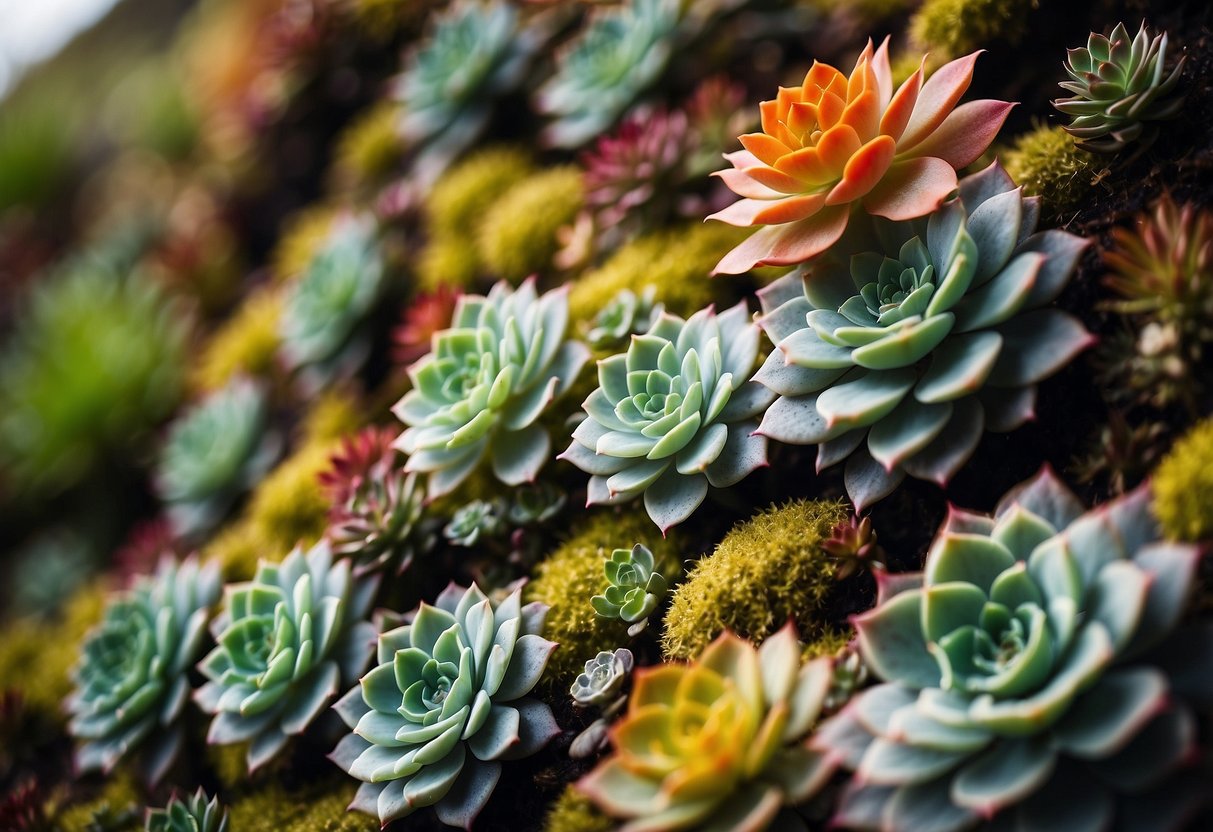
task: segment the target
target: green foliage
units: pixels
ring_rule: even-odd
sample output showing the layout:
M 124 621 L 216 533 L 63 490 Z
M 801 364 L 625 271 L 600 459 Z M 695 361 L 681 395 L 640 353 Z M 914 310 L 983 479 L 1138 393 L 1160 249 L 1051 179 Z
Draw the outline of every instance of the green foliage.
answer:
M 848 511 L 842 502 L 796 501 L 781 507 L 773 507 L 734 527 L 711 554 L 699 560 L 683 583 L 676 588 L 665 621 L 661 647 L 667 659 L 690 660 L 699 654 L 716 636 L 727 630 L 759 643 L 791 618 L 802 638 L 811 642 L 832 632 L 822 605 L 835 582 L 836 563 L 821 547 L 837 524 L 847 519 Z
M 563 694 L 583 668 L 587 657 L 615 648 L 626 641 L 627 625 L 624 621 L 601 619 L 586 600 L 601 590 L 603 583 L 603 563 L 613 550 L 641 541 L 654 552 L 656 570 L 672 578 L 681 574 L 684 538 L 676 529 L 662 539 L 642 511 L 626 508 L 622 511 L 602 510 L 589 516 L 573 530 L 571 537 L 536 565 L 532 579 L 524 588 L 525 601 L 543 601 L 549 608 L 544 635 L 561 645 L 551 659 L 542 684 Z
M 146 832 L 228 832 L 229 820 L 227 809 L 219 804 L 218 797 L 208 800 L 206 794 L 200 787 L 193 795 L 181 800 L 174 795 L 164 809 L 152 809 L 148 812 L 145 824 Z
M 282 293 L 271 288 L 261 288 L 250 293 L 235 312 L 213 332 L 203 346 L 194 369 L 192 383 L 197 390 L 206 391 L 219 389 L 235 376 L 241 374 L 259 378 L 269 378 L 275 369 L 274 360 L 280 345 L 279 326 L 282 310 Z
M 478 229 L 476 242 L 482 260 L 490 272 L 514 283 L 532 274 L 549 270 L 554 256 L 560 248 L 559 230 L 573 222 L 584 202 L 584 189 L 581 172 L 576 166 L 561 166 L 547 169 L 531 176 L 515 185 L 486 209 Z
M 546 815 L 543 828 L 544 832 L 609 832 L 616 828 L 616 823 L 608 816 L 599 811 L 590 799 L 581 793 L 574 784 L 569 784 L 557 799 Z
M 172 161 L 179 161 L 188 158 L 198 140 L 198 119 L 183 89 L 184 79 L 180 69 L 169 59 L 158 57 L 145 62 L 131 72 L 116 85 L 106 104 L 103 115 L 110 131 L 119 140 L 133 147 L 148 150 Z
M 234 832 L 379 832 L 379 822 L 347 810 L 354 790 L 346 785 L 347 781 L 337 785 L 326 784 L 304 790 L 290 790 L 278 783 L 269 783 L 233 803 L 230 810 L 231 828 Z
M 377 816 L 384 825 L 431 805 L 441 822 L 468 830 L 489 799 L 500 776 L 502 761 L 533 755 L 560 731 L 548 706 L 527 696 L 539 681 L 555 644 L 542 637 L 545 608 L 541 603 L 522 606 L 519 590 L 495 604 L 474 585 L 466 590 L 452 583 L 431 605 L 423 603 L 406 624 L 379 635 L 377 664 L 334 708 L 353 732 L 345 736 L 330 756 L 339 767 L 363 782 L 350 807 Z
M 1026 33 L 1029 15 L 1039 4 L 1039 0 L 925 0 L 910 21 L 910 35 L 915 44 L 925 51 L 942 51 L 945 55 L 953 57 L 963 55 L 998 42 L 1018 43 Z
M 1099 166 L 1091 154 L 1077 147 L 1072 138 L 1060 127 L 1042 125 L 1017 137 L 1013 146 L 1000 156 L 1007 172 L 1016 183 L 1023 186 L 1025 195 L 1041 197 L 1043 216 L 1054 220 L 1066 218 L 1082 204 L 1091 191 Z
M 1170 539 L 1193 542 L 1213 540 L 1213 472 L 1213 419 L 1207 419 L 1195 426 L 1176 443 L 1157 468 L 1152 483 L 1154 498 L 1153 507 L 1163 533 Z
M 118 275 L 117 266 L 97 259 L 80 259 L 37 283 L 0 355 L 0 463 L 11 486 L 42 490 L 68 487 L 93 471 L 107 453 L 129 449 L 137 438 L 171 410 L 181 392 L 187 331 L 183 310 L 157 286 L 138 273 Z
M 594 595 L 590 601 L 597 615 L 610 619 L 618 618 L 631 624 L 646 620 L 662 601 L 668 591 L 668 583 L 660 573 L 654 570 L 654 558 L 652 552 L 642 544 L 637 544 L 630 549 L 622 548 L 614 550 L 604 564 L 607 585 L 602 593 Z

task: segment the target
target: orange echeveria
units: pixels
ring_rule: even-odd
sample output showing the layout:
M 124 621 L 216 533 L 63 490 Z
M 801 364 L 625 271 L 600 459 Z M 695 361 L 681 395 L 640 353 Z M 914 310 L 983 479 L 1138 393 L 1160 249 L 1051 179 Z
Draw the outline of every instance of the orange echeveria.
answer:
M 815 62 L 800 87 L 780 88 L 776 99 L 760 104 L 762 131 L 739 137 L 744 149 L 724 156 L 734 167 L 715 173 L 742 199 L 709 217 L 737 226 L 764 226 L 723 258 L 713 273 L 739 274 L 761 265 L 793 265 L 807 260 L 827 249 L 844 234 L 850 213 L 857 203 L 871 214 L 901 221 L 929 214 L 957 188 L 957 170 L 973 162 L 990 146 L 1013 104 L 995 100 L 981 100 L 955 106 L 971 82 L 977 52 L 946 64 L 925 81 L 922 67 L 894 91 L 886 41 L 876 50 L 870 40 L 849 78 L 834 67 Z

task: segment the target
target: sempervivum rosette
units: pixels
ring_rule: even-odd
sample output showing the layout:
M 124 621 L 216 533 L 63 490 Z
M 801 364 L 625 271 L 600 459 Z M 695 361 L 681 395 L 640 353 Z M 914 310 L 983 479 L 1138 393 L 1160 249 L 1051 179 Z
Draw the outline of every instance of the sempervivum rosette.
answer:
M 847 459 L 846 486 L 859 509 L 889 494 L 907 474 L 945 484 L 973 452 L 984 430 L 1010 432 L 1032 416 L 1037 382 L 1055 373 L 1092 340 L 1077 319 L 1048 306 L 1063 289 L 1086 242 L 1058 229 L 1033 234 L 1039 211 L 1036 198 L 1025 198 L 997 163 L 960 182 L 960 195 L 927 218 L 897 224 L 875 218 L 856 224 L 838 248 L 808 266 L 806 274 L 783 277 L 759 293 L 765 311 L 760 323 L 777 347 L 754 378 L 781 396 L 765 413 L 760 434 L 794 444 L 818 444 L 817 470 Z
M 1190 769 L 1195 758 L 1196 724 L 1192 702 L 1208 703 L 1213 695 L 1213 676 L 1190 669 L 1213 649 L 1213 630 L 1207 622 L 1179 627 L 1200 557 L 1196 547 L 1159 542 L 1146 488 L 1090 512 L 1047 470 L 1003 498 L 992 517 L 953 510 L 930 550 L 923 573 L 884 577 L 877 607 L 856 619 L 862 658 L 883 684 L 865 691 L 819 732 L 814 744 L 857 770 L 836 820 L 849 828 L 926 832 L 966 829 L 991 818 L 1004 829 L 1180 829 L 1208 790 Z
M 535 604 L 522 605 L 517 590 L 495 605 L 474 585 L 466 590 L 451 584 L 432 605 L 422 604 L 408 623 L 379 635 L 378 664 L 335 707 L 352 732 L 344 738 L 330 756 L 337 765 L 362 782 L 351 807 L 378 817 L 383 824 L 433 805 L 441 822 L 467 829 L 491 796 L 501 772 L 502 762 L 532 755 L 560 731 L 547 705 L 526 696 L 539 680 L 555 644 L 541 637 L 546 606 Z
M 719 261 L 716 273 L 743 273 L 759 265 L 794 265 L 824 252 L 841 237 L 856 206 L 873 215 L 900 221 L 925 215 L 935 209 L 957 186 L 957 171 L 977 159 L 995 138 L 1012 105 L 1003 101 L 981 100 L 955 106 L 969 86 L 977 53 L 949 62 L 925 81 L 922 67 L 894 92 L 886 41 L 875 51 L 869 41 L 849 78 L 834 67 L 815 62 L 800 86 L 780 89 L 777 99 L 761 103 L 762 132 L 740 136 L 744 150 L 725 155 L 733 167 L 717 174 L 742 199 L 710 217 L 739 226 L 765 226 Z
M 163 776 L 179 752 L 184 738 L 180 719 L 190 690 L 188 672 L 203 646 L 210 606 L 218 600 L 220 579 L 217 565 L 200 566 L 194 557 L 178 564 L 169 558 L 163 558 L 154 576 L 137 579 L 133 587 L 108 605 L 101 623 L 86 638 L 80 660 L 72 674 L 77 687 L 65 703 L 70 716 L 69 731 L 78 741 L 74 765 L 81 772 L 99 769 L 108 772 L 133 749 L 146 744 L 145 773 L 153 784 Z
M 538 420 L 550 403 L 568 390 L 590 355 L 583 343 L 565 339 L 568 322 L 567 286 L 537 296 L 533 277 L 514 290 L 505 282 L 496 283 L 487 296 L 463 295 L 457 302 L 451 328 L 435 334 L 431 353 L 408 370 L 413 387 L 392 409 L 396 416 L 408 426 L 395 445 L 408 456 L 406 470 L 428 474 L 428 495 L 438 498 L 456 488 L 488 455 L 495 475 L 508 486 L 533 481 L 551 453 L 551 439 Z
M 218 645 L 198 666 L 208 680 L 194 695 L 203 710 L 214 715 L 207 741 L 218 744 L 249 742 L 247 759 L 250 770 L 261 767 L 283 749 L 291 735 L 300 734 L 364 668 L 372 652 L 376 629 L 366 620 L 378 583 L 377 577 L 353 578 L 349 560 L 334 561 L 327 542 L 321 542 L 306 552 L 297 547 L 281 564 L 260 562 L 254 580 L 227 586 L 224 607 L 212 627 Z
M 757 359 L 759 334 L 743 302 L 718 316 L 711 308 L 699 311 L 687 320 L 663 312 L 646 334 L 633 336 L 627 352 L 598 362 L 599 386 L 583 404 L 587 416 L 573 432 L 573 441 L 561 456 L 591 475 L 587 504 L 624 502 L 643 495 L 648 515 L 664 530 L 687 519 L 705 499 L 709 484 L 721 488 L 733 485 L 766 463 L 766 438 L 754 435 L 758 416 L 773 398 L 761 385 L 748 381 Z

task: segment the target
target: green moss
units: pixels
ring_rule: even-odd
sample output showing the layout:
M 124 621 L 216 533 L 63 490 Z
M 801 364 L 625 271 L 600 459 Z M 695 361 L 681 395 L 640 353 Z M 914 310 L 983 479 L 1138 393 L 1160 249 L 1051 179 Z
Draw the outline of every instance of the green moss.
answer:
M 468 288 L 481 272 L 482 268 L 475 248 L 464 235 L 437 235 L 431 237 L 421 253 L 417 263 L 417 273 L 420 287 L 424 290 L 432 291 L 443 285 L 460 288 Z
M 913 5 L 914 0 L 801 0 L 802 4 L 826 13 L 844 10 L 860 17 L 866 21 L 877 21 L 900 13 Z
M 795 501 L 781 507 L 773 507 L 736 526 L 718 545 L 714 553 L 700 560 L 683 584 L 677 588 L 665 621 L 662 645 L 666 658 L 692 660 L 719 634 L 726 629 L 759 643 L 792 617 L 802 640 L 812 642 L 832 632 L 833 627 L 822 618 L 821 604 L 834 583 L 835 563 L 824 554 L 819 544 L 848 513 L 843 502 Z
M 489 271 L 512 282 L 520 281 L 533 273 L 545 271 L 560 248 L 559 230 L 573 222 L 585 201 L 581 170 L 577 166 L 568 165 L 545 170 L 518 183 L 492 204 L 483 215 L 478 231 L 477 245 L 481 258 Z
M 399 133 L 400 114 L 398 105 L 391 101 L 382 101 L 363 112 L 338 137 L 335 154 L 333 175 L 338 182 L 354 187 L 382 181 L 399 163 L 403 154 L 403 147 Z
M 357 431 L 365 425 L 367 410 L 353 390 L 343 385 L 323 391 L 309 408 L 304 416 L 301 427 L 302 444 L 325 443 L 342 438 Z
M 140 809 L 145 803 L 134 777 L 126 769 L 120 769 L 108 777 L 99 795 L 88 801 L 63 807 L 54 812 L 54 828 L 60 832 L 93 832 L 98 826 L 95 821 L 100 817 L 122 818 L 128 822 L 105 826 L 107 832 L 125 832 L 131 830 L 142 829 L 143 815 Z
M 1025 194 L 1040 196 L 1046 217 L 1059 218 L 1076 209 L 1090 192 L 1098 165 L 1092 155 L 1076 147 L 1074 139 L 1060 127 L 1041 126 L 1018 137 L 1012 148 L 1001 155 L 1001 161 L 1013 180 L 1023 186 Z
M 240 832 L 371 832 L 379 829 L 378 821 L 367 815 L 346 810 L 356 791 L 356 783 L 347 780 L 335 785 L 330 784 L 301 791 L 290 791 L 277 784 L 267 785 L 230 806 L 230 829 Z
M 246 517 L 231 524 L 214 536 L 204 549 L 205 559 L 219 562 L 223 579 L 227 582 L 249 580 L 254 576 L 258 561 L 262 559 L 280 560 L 290 550 L 273 546 L 261 533 L 257 526 Z
M 1176 443 L 1158 467 L 1153 477 L 1154 510 L 1164 534 L 1170 539 L 1195 542 L 1213 539 L 1213 461 L 1213 419 L 1207 419 L 1198 424 Z
M 534 579 L 523 588 L 526 601 L 540 601 L 550 606 L 543 635 L 561 646 L 551 656 L 542 683 L 555 690 L 568 687 L 586 661 L 600 651 L 627 644 L 627 624 L 619 620 L 606 620 L 595 617 L 589 598 L 603 590 L 606 582 L 603 570 L 604 561 L 614 548 L 627 548 L 642 542 L 654 552 L 657 569 L 673 583 L 681 573 L 682 538 L 677 529 L 664 539 L 640 506 L 629 506 L 619 512 L 609 510 L 595 513 L 576 529 L 571 537 L 536 566 Z
M 617 825 L 608 817 L 599 812 L 592 802 L 578 791 L 573 784 L 569 784 L 548 812 L 544 824 L 544 832 L 608 832 Z
M 262 289 L 249 295 L 232 317 L 217 329 L 203 348 L 193 378 L 194 389 L 201 391 L 216 390 L 224 386 L 235 374 L 242 373 L 259 377 L 269 376 L 274 369 L 276 352 L 280 342 L 278 330 L 282 307 L 281 293 L 270 289 Z
M 924 50 L 942 52 L 951 57 L 959 57 L 996 41 L 1003 41 L 1014 44 L 1022 38 L 1027 29 L 1027 20 L 1032 10 L 1038 6 L 1038 0 L 926 0 L 910 21 L 911 40 Z
M 432 235 L 462 238 L 466 243 L 467 236 L 480 222 L 486 211 L 514 187 L 532 175 L 534 168 L 530 155 L 520 149 L 509 147 L 495 147 L 478 152 L 454 167 L 436 183 L 426 203 L 427 219 Z
M 399 33 L 418 29 L 434 8 L 441 4 L 436 0 L 352 0 L 349 7 L 360 32 L 368 38 L 381 42 L 390 40 Z
M 332 442 L 317 442 L 305 445 L 275 468 L 255 490 L 249 504 L 248 515 L 254 527 L 253 533 L 273 549 L 283 554 L 298 544 L 310 545 L 319 539 L 325 531 L 329 506 L 328 500 L 318 480 L 318 474 L 329 466 L 331 456 L 338 446 Z

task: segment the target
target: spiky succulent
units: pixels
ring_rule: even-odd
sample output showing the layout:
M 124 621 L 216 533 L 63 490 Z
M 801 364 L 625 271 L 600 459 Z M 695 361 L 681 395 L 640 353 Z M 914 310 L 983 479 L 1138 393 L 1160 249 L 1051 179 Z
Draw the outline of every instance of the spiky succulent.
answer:
M 958 197 L 926 218 L 897 224 L 878 219 L 856 223 L 841 244 L 800 273 L 781 278 L 759 294 L 765 311 L 760 323 L 777 347 L 754 378 L 781 396 L 765 413 L 759 433 L 792 444 L 818 444 L 818 471 L 846 459 L 846 488 L 859 510 L 890 493 L 906 475 L 945 484 L 971 455 L 984 431 L 1012 431 L 1033 415 L 1037 382 L 1060 369 L 1093 339 L 1075 318 L 1048 306 L 1066 285 L 1086 241 L 1058 229 L 1033 234 L 1039 212 L 1036 198 L 1025 198 L 997 163 L 961 181 Z
M 837 580 L 844 580 L 864 569 L 882 568 L 884 564 L 885 552 L 878 542 L 870 517 L 852 516 L 849 520 L 835 525 L 831 537 L 821 542 L 822 549 L 839 563 L 834 575 Z
M 721 488 L 733 485 L 766 462 L 766 438 L 754 434 L 756 419 L 773 398 L 761 385 L 748 381 L 757 358 L 758 335 L 743 301 L 719 316 L 709 307 L 685 320 L 663 312 L 646 334 L 633 337 L 627 352 L 598 362 L 599 386 L 582 405 L 588 416 L 573 432 L 573 442 L 561 456 L 591 475 L 587 503 L 617 503 L 644 495 L 645 510 L 663 531 L 689 517 L 705 498 L 709 484 Z
M 393 566 L 400 572 L 408 567 L 419 550 L 427 547 L 431 537 L 423 526 L 424 491 L 415 474 L 403 472 L 403 462 L 392 445 L 397 435 L 392 429 L 371 427 L 346 440 L 341 449 L 332 459 L 332 468 L 320 476 L 321 482 L 326 485 L 333 500 L 327 535 L 336 554 L 350 557 L 355 562 L 357 573 Z
M 70 715 L 69 731 L 77 740 L 75 766 L 80 772 L 100 769 L 107 772 L 137 747 L 146 745 L 145 774 L 153 784 L 164 775 L 184 743 L 184 731 L 180 720 L 190 689 L 188 673 L 203 646 L 209 609 L 219 598 L 220 576 L 216 564 L 200 566 L 194 557 L 179 563 L 164 557 L 154 576 L 144 577 L 109 603 L 100 624 L 86 638 L 79 661 L 72 673 L 76 688 L 64 704 Z
M 877 608 L 856 618 L 862 658 L 883 684 L 865 691 L 820 730 L 814 745 L 857 771 L 835 821 L 850 828 L 891 830 L 960 830 L 991 818 L 1022 829 L 1176 828 L 1208 791 L 1184 774 L 1194 758 L 1195 718 L 1190 697 L 1208 703 L 1213 684 L 1208 674 L 1187 673 L 1188 658 L 1213 648 L 1213 629 L 1199 622 L 1177 631 L 1200 558 L 1196 547 L 1160 542 L 1146 488 L 1085 514 L 1079 500 L 1046 469 L 1004 497 L 991 517 L 953 509 L 931 548 L 923 572 L 883 579 Z
M 638 670 L 627 713 L 610 732 L 615 752 L 577 784 L 606 813 L 626 821 L 619 832 L 661 832 L 693 828 L 762 830 L 788 819 L 795 826 L 794 815 L 780 811 L 813 796 L 833 773 L 833 759 L 807 749 L 805 739 L 815 724 L 832 681 L 831 660 L 822 657 L 802 666 L 795 632 L 790 623 L 757 648 L 725 631 L 692 664 L 670 664 Z
M 620 7 L 599 11 L 581 34 L 560 57 L 556 74 L 538 93 L 537 108 L 555 118 L 543 134 L 546 143 L 561 147 L 576 147 L 607 130 L 658 78 L 669 60 L 681 14 L 681 3 L 677 0 L 628 0 Z
M 619 648 L 613 651 L 600 651 L 594 659 L 586 662 L 584 672 L 577 677 L 571 686 L 570 691 L 574 704 L 580 707 L 590 707 L 605 708 L 617 700 L 634 666 L 634 657 L 631 651 L 626 648 Z
M 619 344 L 631 335 L 643 333 L 653 325 L 664 310 L 664 305 L 654 302 L 656 287 L 649 284 L 639 296 L 628 288 L 621 289 L 596 315 L 586 337 L 591 345 L 599 348 Z
M 441 822 L 467 829 L 489 799 L 501 774 L 502 762 L 534 754 L 559 731 L 548 706 L 526 696 L 540 679 L 554 645 L 541 636 L 546 607 L 537 603 L 522 606 L 518 590 L 496 605 L 474 585 L 466 590 L 451 584 L 432 605 L 422 604 L 407 624 L 378 636 L 378 664 L 335 707 L 352 732 L 341 740 L 330 759 L 362 783 L 350 807 L 377 816 L 383 824 L 433 805 Z
M 203 710 L 214 715 L 207 738 L 214 744 L 248 743 L 247 760 L 250 770 L 258 769 L 282 750 L 291 736 L 301 734 L 364 669 L 372 651 L 376 629 L 366 620 L 378 583 L 378 576 L 353 577 L 350 560 L 334 561 L 328 542 L 322 541 L 306 552 L 298 546 L 280 563 L 260 562 L 254 580 L 227 586 L 223 608 L 211 627 L 218 644 L 198 666 L 208 681 L 193 696 Z
M 275 461 L 281 448 L 279 436 L 266 428 L 268 404 L 264 388 L 245 377 L 237 377 L 190 409 L 172 424 L 161 452 L 155 479 L 157 491 L 165 504 L 169 521 L 176 535 L 191 538 L 214 528 L 240 495 L 257 483 Z
M 1074 96 L 1054 101 L 1053 106 L 1073 119 L 1064 129 L 1077 139 L 1079 147 L 1093 152 L 1116 153 L 1133 143 L 1148 144 L 1156 136 L 1157 126 L 1150 123 L 1177 117 L 1183 105 L 1183 94 L 1174 94 L 1186 57 L 1182 57 L 1170 72 L 1166 72 L 1167 32 L 1152 36 L 1143 22 L 1136 36 L 1131 38 L 1123 23 L 1117 24 L 1110 36 L 1092 33 L 1085 48 L 1070 49 L 1064 67 L 1069 79 L 1058 84 Z
M 227 832 L 229 825 L 228 811 L 219 803 L 218 797 L 209 799 L 204 790 L 200 788 L 193 795 L 181 800 L 174 794 L 164 809 L 150 809 L 147 814 L 145 825 L 146 832 Z
M 460 0 L 435 19 L 431 33 L 410 55 L 405 69 L 398 82 L 397 95 L 403 106 L 402 132 L 406 141 L 420 150 L 417 162 L 418 173 L 425 179 L 435 179 L 447 165 L 472 144 L 489 123 L 495 100 L 521 84 L 533 53 L 543 40 L 536 28 L 521 28 L 517 7 L 505 0 Z
M 620 619 L 631 624 L 643 623 L 663 600 L 668 590 L 668 584 L 664 576 L 654 570 L 654 554 L 642 544 L 637 543 L 630 549 L 615 549 L 604 564 L 604 572 L 608 583 L 604 593 L 591 597 L 591 603 L 597 616 L 609 619 Z
M 343 218 L 336 221 L 298 279 L 289 289 L 280 321 L 281 353 L 287 365 L 299 373 L 305 385 L 318 390 L 331 380 L 354 373 L 365 359 L 369 350 L 369 343 L 357 328 L 371 310 L 383 283 L 384 265 L 373 223 L 363 218 Z
M 495 476 L 510 486 L 533 481 L 550 454 L 551 438 L 538 420 L 552 401 L 568 390 L 590 355 L 587 346 L 565 338 L 568 319 L 567 286 L 537 296 L 533 277 L 514 290 L 503 281 L 495 285 L 487 296 L 463 295 L 457 302 L 452 327 L 435 335 L 432 352 L 408 370 L 413 387 L 392 410 L 408 426 L 395 445 L 408 456 L 406 470 L 427 474 L 431 498 L 453 491 L 488 455 Z
M 738 274 L 761 265 L 793 265 L 810 259 L 832 247 L 844 233 L 852 214 L 866 214 L 900 222 L 923 216 L 937 208 L 957 187 L 957 172 L 977 159 L 995 138 L 1012 106 L 1004 101 L 981 100 L 955 106 L 970 84 L 977 53 L 949 62 L 924 81 L 925 63 L 894 92 L 886 39 L 877 51 L 869 41 L 849 78 L 830 65 L 814 63 L 801 86 L 780 89 L 777 99 L 761 103 L 762 132 L 740 136 L 744 149 L 724 156 L 734 167 L 716 173 L 742 199 L 708 218 L 739 226 L 765 226 L 720 260 L 714 273 Z

